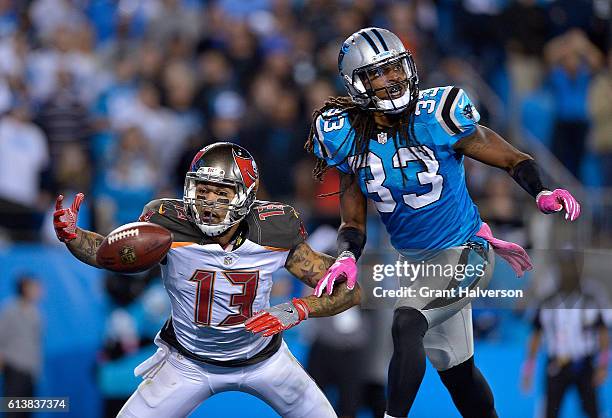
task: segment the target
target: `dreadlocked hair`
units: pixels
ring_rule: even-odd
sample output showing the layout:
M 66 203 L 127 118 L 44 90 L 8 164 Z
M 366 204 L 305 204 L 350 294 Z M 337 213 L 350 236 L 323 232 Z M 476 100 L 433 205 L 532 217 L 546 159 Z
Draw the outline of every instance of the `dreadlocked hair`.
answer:
M 355 104 L 349 96 L 337 96 L 328 98 L 322 107 L 313 112 L 310 132 L 304 147 L 310 153 L 314 153 L 314 143 L 317 139 L 317 120 L 319 116 L 326 120 L 334 118 L 338 114 L 330 115 L 323 114 L 330 109 L 336 109 L 342 113 L 347 113 L 351 128 L 334 154 L 329 157 L 333 158 L 342 148 L 354 131 L 355 137 L 351 150 L 343 160 L 336 164 L 330 166 L 325 159 L 319 157 L 313 170 L 313 176 L 317 181 L 322 181 L 325 173 L 330 167 L 338 166 L 347 161 L 350 154 L 358 157 L 352 160 L 351 167 L 355 173 L 366 160 L 369 150 L 369 143 L 376 133 L 376 125 L 371 111 L 362 108 Z M 389 129 L 389 133 L 393 140 L 396 151 L 405 146 L 417 147 L 422 154 L 431 159 L 431 155 L 419 142 L 416 137 L 414 125 L 415 116 L 414 111 L 416 104 L 415 103 L 397 116 L 397 122 Z M 402 175 L 403 183 L 407 180 L 404 170 L 400 170 Z M 421 155 L 415 156 L 422 162 Z M 325 148 L 321 152 L 326 153 Z
M 348 113 L 351 128 L 336 152 L 338 152 L 354 131 L 355 133 L 355 139 L 352 152 L 367 146 L 367 141 L 363 138 L 369 133 L 373 133 L 374 127 L 374 122 L 372 118 L 366 117 L 365 111 L 353 102 L 351 98 L 347 96 L 338 96 L 336 97 L 329 97 L 321 108 L 315 110 L 312 115 L 312 121 L 308 137 L 304 147 L 307 152 L 314 153 L 314 144 L 317 139 L 317 121 L 320 115 L 324 119 L 330 119 L 336 116 L 327 116 L 323 113 L 331 109 L 336 109 L 343 113 Z M 330 167 L 325 159 L 319 158 L 313 170 L 313 176 L 317 181 L 322 181 L 325 173 Z M 347 160 L 346 159 L 335 165 L 339 165 Z M 351 152 L 355 154 L 361 155 L 361 153 Z M 324 148 L 322 152 L 326 152 Z

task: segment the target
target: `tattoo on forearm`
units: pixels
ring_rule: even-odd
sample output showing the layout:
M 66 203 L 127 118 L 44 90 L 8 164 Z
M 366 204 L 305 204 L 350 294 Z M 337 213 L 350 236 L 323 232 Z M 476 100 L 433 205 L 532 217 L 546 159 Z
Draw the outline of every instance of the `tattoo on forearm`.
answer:
M 331 296 L 326 294 L 320 297 L 312 296 L 301 298 L 306 302 L 310 309 L 309 317 L 322 317 L 335 315 L 348 309 L 360 303 L 360 289 L 357 284 L 353 290 L 348 289 L 345 283 L 336 286 Z
M 319 253 L 313 250 L 305 243 L 302 243 L 293 249 L 288 258 L 285 267 L 300 280 L 311 287 L 315 287 L 318 282 L 335 261 L 335 258 L 323 253 Z M 336 286 L 332 295 L 323 295 L 322 297 L 310 296 L 302 298 L 307 304 L 311 311 L 310 316 L 315 317 L 321 317 L 334 315 L 360 303 L 360 290 L 357 285 L 352 291 L 347 288 L 345 283 Z
M 311 287 L 315 287 L 318 282 L 329 268 L 335 262 L 334 258 L 326 254 L 316 252 L 309 247 L 306 243 L 301 243 L 292 250 L 286 262 L 285 267 L 300 280 Z
M 96 253 L 104 238 L 104 237 L 94 232 L 78 229 L 77 230 L 77 238 L 67 243 L 67 246 L 70 251 L 76 258 L 85 263 L 95 267 L 100 267 L 96 261 Z

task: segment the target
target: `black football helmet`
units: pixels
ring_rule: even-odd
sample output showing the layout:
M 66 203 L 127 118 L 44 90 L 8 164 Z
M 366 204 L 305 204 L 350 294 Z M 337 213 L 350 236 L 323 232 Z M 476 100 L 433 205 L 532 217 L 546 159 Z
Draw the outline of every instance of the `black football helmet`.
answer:
M 207 146 L 200 150 L 195 156 L 186 175 L 183 199 L 187 215 L 202 231 L 206 236 L 218 236 L 243 219 L 249 212 L 255 200 L 259 182 L 258 170 L 254 159 L 248 151 L 240 146 L 229 142 L 218 142 Z M 235 196 L 231 199 L 218 198 L 214 201 L 197 198 L 196 190 L 199 183 L 205 183 L 234 188 Z M 220 221 L 214 219 L 213 213 L 225 213 L 224 218 Z

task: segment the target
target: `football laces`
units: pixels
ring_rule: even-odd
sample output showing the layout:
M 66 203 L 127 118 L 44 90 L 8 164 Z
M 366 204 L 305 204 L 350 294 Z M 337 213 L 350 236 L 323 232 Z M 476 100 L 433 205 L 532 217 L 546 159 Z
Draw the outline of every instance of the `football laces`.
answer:
M 137 228 L 132 228 L 134 229 L 130 229 L 112 235 L 108 237 L 108 243 L 111 244 L 115 242 L 126 238 L 133 237 L 137 237 L 139 234 L 139 229 Z

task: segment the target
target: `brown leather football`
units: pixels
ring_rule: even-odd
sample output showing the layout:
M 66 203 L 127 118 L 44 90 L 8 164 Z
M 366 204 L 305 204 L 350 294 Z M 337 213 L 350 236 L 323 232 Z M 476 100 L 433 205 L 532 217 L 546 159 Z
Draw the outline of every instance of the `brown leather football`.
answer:
M 100 266 L 111 271 L 122 273 L 136 273 L 145 271 L 153 267 L 163 259 L 171 247 L 172 243 L 172 233 L 165 228 L 152 223 L 142 222 L 134 222 L 119 227 L 108 234 L 98 249 L 96 259 Z

